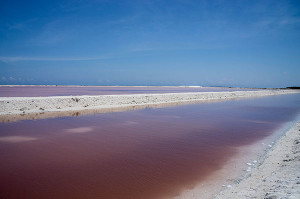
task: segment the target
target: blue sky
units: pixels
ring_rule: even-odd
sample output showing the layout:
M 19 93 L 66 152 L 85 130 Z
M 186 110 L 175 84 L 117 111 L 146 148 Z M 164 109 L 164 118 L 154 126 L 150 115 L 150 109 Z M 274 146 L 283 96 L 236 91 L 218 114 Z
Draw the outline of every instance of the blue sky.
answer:
M 300 86 L 300 1 L 270 0 L 253 0 L 225 1 L 159 0 L 148 1 L 144 0 L 116 1 L 111 0 L 75 1 L 54 0 L 50 1 L 11 1 L 1 1 L 0 12 L 0 84 L 47 84 L 82 85 L 191 85 L 214 86 L 271 87 Z

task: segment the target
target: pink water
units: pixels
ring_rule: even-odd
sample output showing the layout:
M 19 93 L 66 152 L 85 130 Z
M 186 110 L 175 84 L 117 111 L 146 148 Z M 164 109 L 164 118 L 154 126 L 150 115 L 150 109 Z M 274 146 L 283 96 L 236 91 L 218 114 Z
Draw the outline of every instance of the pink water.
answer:
M 285 95 L 253 99 L 203 104 L 182 105 L 174 107 L 142 110 L 50 119 L 21 121 L 12 123 L 0 123 L 0 198 L 73 198 L 134 199 L 156 199 L 173 196 L 190 187 L 200 182 L 205 183 L 205 179 L 219 169 L 238 152 L 238 147 L 249 145 L 269 136 L 283 123 L 293 120 L 300 110 L 300 95 Z
M 51 96 L 65 96 L 74 95 L 72 96 L 79 95 L 104 95 L 127 94 L 131 94 L 166 93 L 170 93 L 193 92 L 212 92 L 233 91 L 237 91 L 250 90 L 248 89 L 227 88 L 215 87 L 120 87 L 98 86 L 12 86 L 14 87 L 6 86 L 0 86 L 0 97 L 28 97 Z

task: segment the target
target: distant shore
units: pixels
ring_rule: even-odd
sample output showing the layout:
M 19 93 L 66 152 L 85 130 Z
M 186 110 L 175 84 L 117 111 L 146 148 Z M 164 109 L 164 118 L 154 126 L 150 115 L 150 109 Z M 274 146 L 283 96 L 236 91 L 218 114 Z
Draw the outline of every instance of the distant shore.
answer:
M 141 94 L 119 95 L 106 95 L 90 96 L 86 95 L 82 96 L 63 96 L 41 97 L 0 97 L 0 115 L 24 114 L 31 113 L 58 112 L 69 111 L 92 110 L 98 109 L 119 108 L 161 104 L 172 103 L 200 102 L 210 100 L 222 100 L 242 98 L 257 97 L 286 94 L 300 93 L 299 90 L 280 89 L 282 90 L 270 90 L 248 91 L 217 92 L 201 92 L 179 93 L 151 94 Z
M 53 87 L 138 87 L 136 88 L 145 87 L 169 87 L 174 88 L 178 87 L 185 88 L 227 88 L 246 89 L 250 89 L 248 90 L 255 89 L 263 90 L 284 89 L 299 89 L 299 87 L 294 87 L 276 88 L 272 88 L 254 87 L 245 87 L 227 86 L 208 86 L 190 85 L 182 85 L 174 86 L 168 85 L 170 86 L 166 86 L 144 85 L 146 86 L 141 85 L 131 86 L 113 85 L 7 85 L 1 85 L 0 83 L 0 87 L 24 87 L 29 86 L 34 87 L 34 86 Z

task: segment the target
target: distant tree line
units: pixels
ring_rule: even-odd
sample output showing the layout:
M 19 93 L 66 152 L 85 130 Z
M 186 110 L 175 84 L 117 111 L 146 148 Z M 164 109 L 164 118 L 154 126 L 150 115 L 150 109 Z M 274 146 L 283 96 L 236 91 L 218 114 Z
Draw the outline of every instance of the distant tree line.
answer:
M 287 87 L 285 88 L 292 89 L 300 89 L 300 87 L 294 86 L 292 87 Z

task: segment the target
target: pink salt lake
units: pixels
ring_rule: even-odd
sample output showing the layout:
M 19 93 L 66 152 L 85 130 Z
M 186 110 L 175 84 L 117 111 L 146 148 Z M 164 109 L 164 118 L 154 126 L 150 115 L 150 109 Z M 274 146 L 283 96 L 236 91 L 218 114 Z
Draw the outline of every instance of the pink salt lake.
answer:
M 149 108 L 141 110 L 133 111 L 88 115 L 76 117 L 65 117 L 50 119 L 30 120 L 8 123 L 0 123 L 0 198 L 62 198 L 147 199 L 170 197 L 178 194 L 187 187 L 192 187 L 196 184 L 205 182 L 206 178 L 213 174 L 237 153 L 240 146 L 246 146 L 259 141 L 269 136 L 282 125 L 289 121 L 294 120 L 300 109 L 300 94 L 277 96 L 220 102 L 183 105 L 156 109 Z

